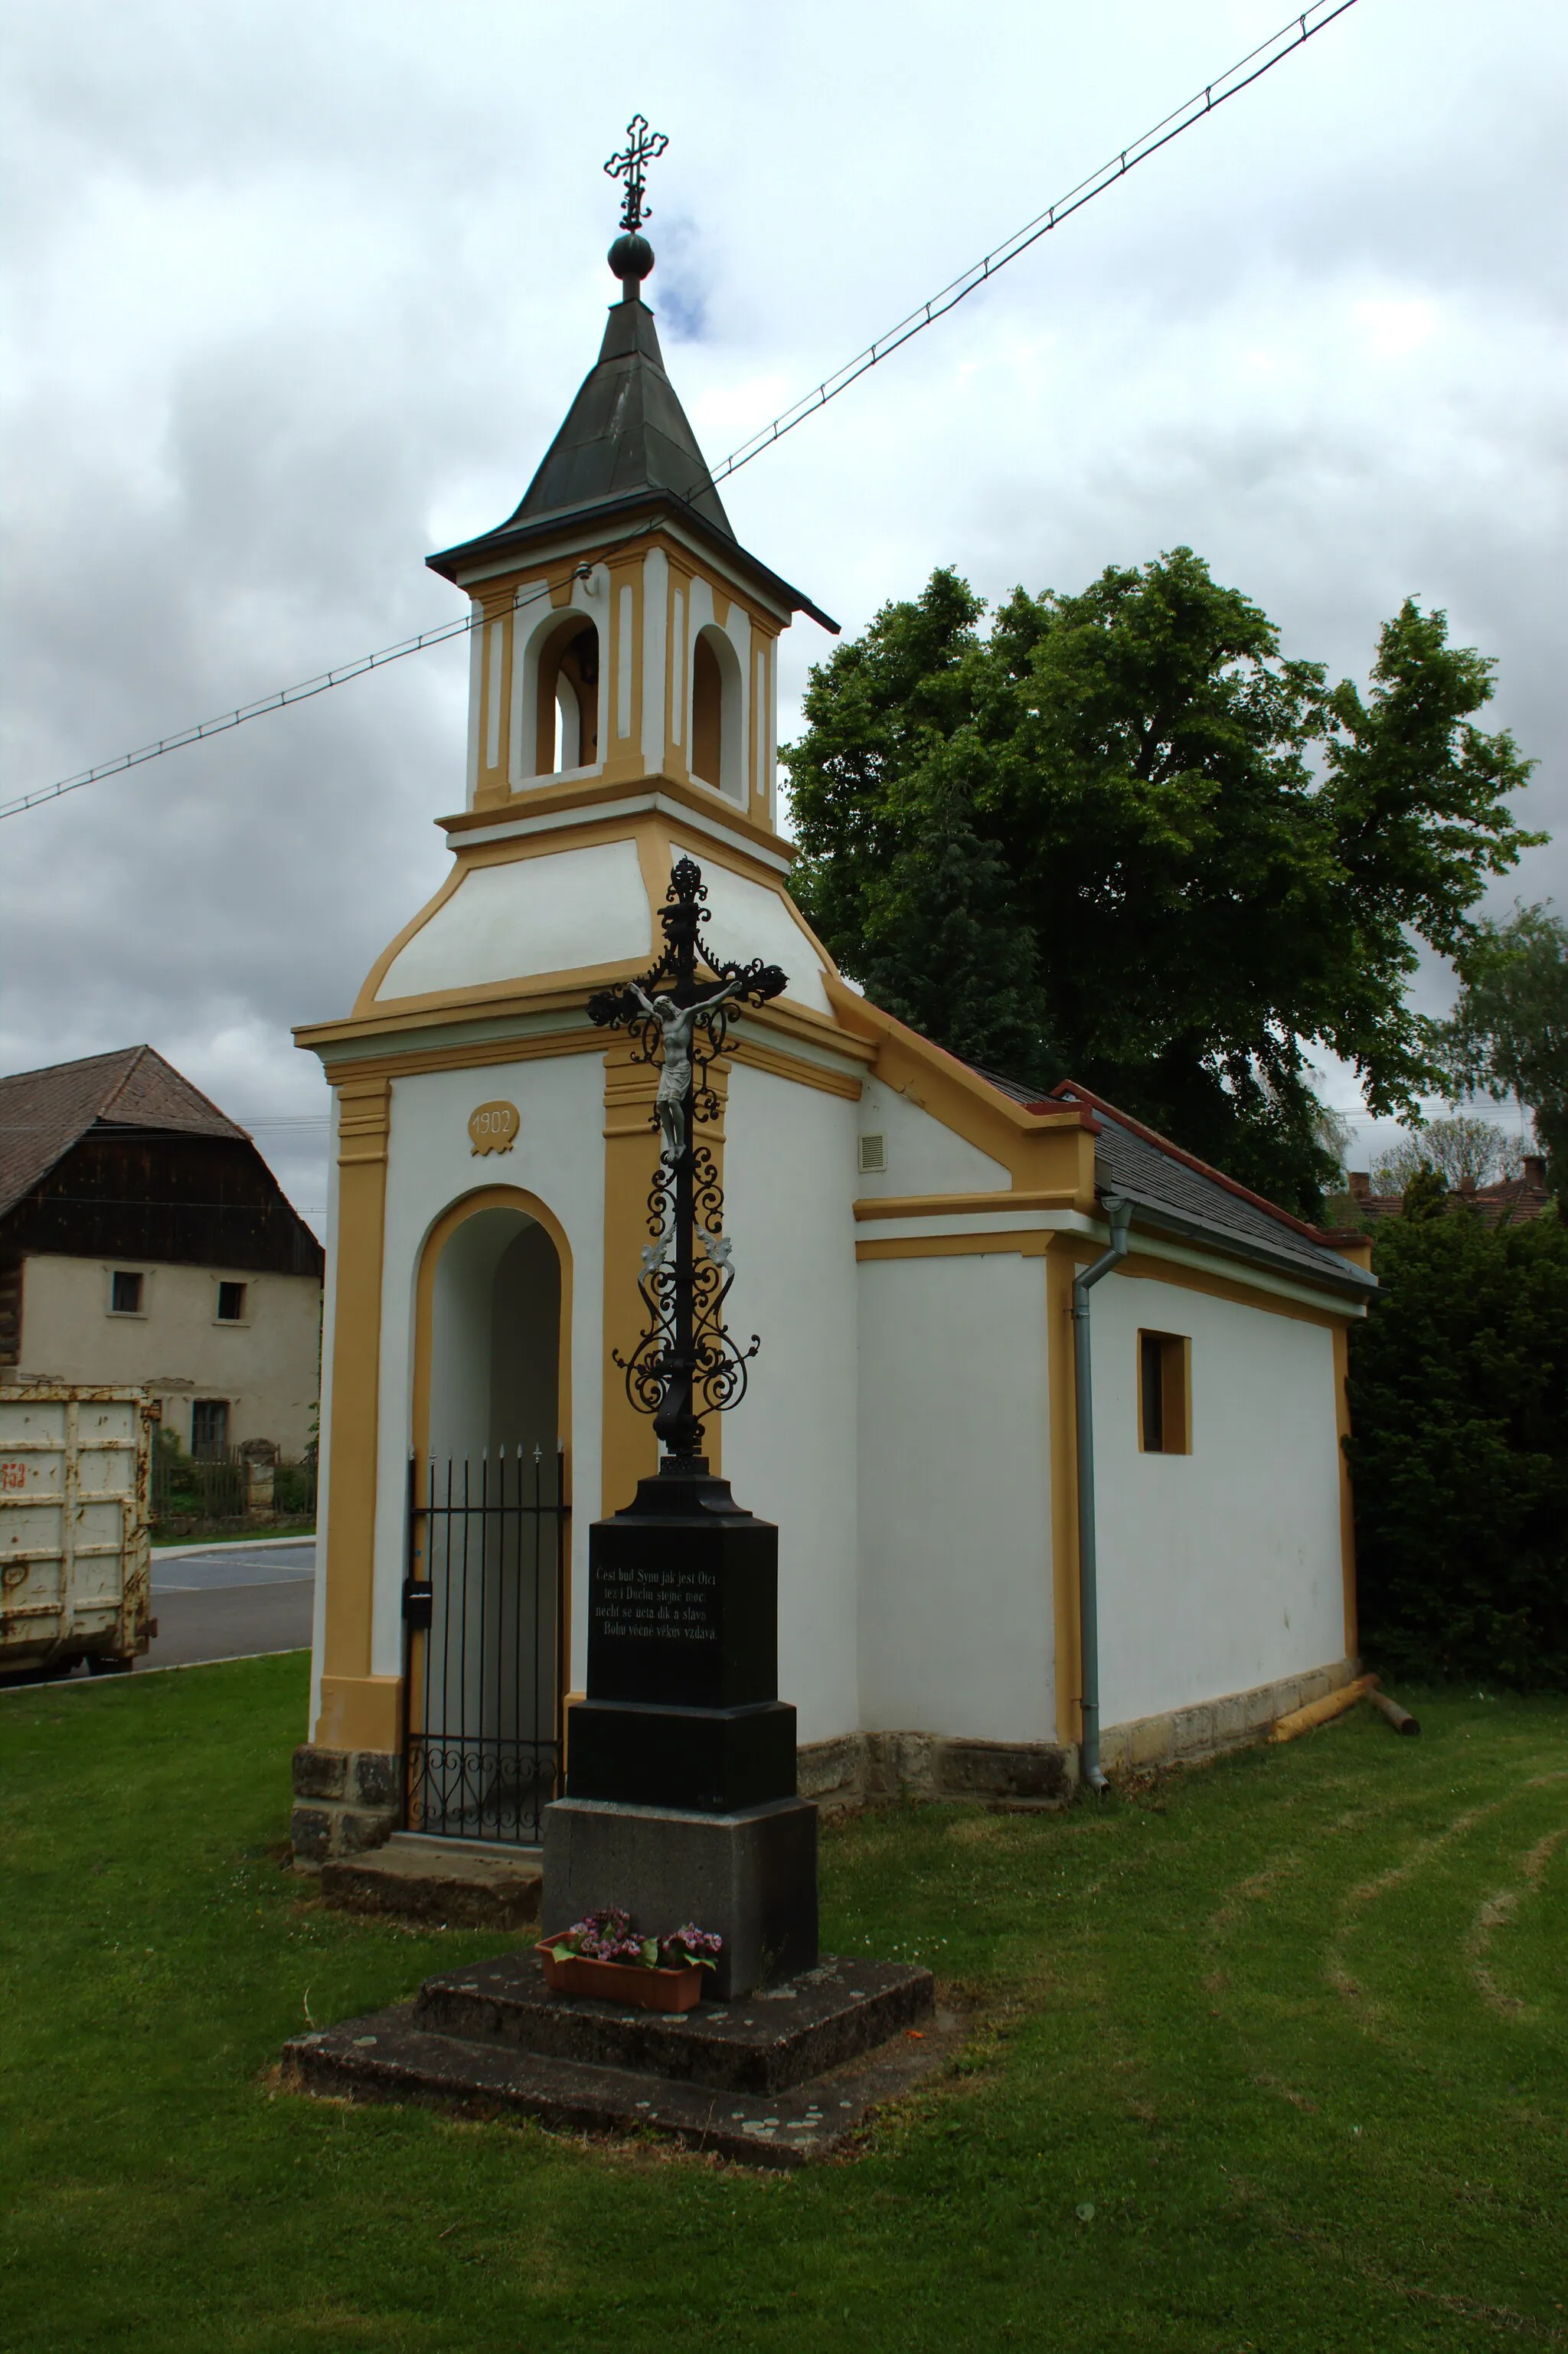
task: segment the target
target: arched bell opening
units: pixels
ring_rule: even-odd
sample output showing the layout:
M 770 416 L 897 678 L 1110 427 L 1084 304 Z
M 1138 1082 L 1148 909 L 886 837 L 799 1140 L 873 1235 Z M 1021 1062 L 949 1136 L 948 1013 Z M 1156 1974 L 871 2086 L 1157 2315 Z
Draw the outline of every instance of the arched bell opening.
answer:
M 712 623 L 697 632 L 693 653 L 691 758 L 693 778 L 738 801 L 745 802 L 745 781 L 742 770 L 741 703 L 742 681 L 738 658 L 727 634 Z
M 540 778 L 596 765 L 599 759 L 599 640 L 595 624 L 576 611 L 567 614 L 539 647 L 536 673 L 535 774 Z
M 562 1383 L 565 1268 L 550 1230 L 517 1200 L 497 1200 L 493 1192 L 467 1213 L 450 1214 L 429 1238 L 421 1269 L 415 1450 L 411 1481 L 410 1579 L 429 1589 L 415 1609 L 409 1641 L 408 1824 L 439 1836 L 535 1842 L 541 1809 L 559 1790 L 567 1636 L 567 1509 Z

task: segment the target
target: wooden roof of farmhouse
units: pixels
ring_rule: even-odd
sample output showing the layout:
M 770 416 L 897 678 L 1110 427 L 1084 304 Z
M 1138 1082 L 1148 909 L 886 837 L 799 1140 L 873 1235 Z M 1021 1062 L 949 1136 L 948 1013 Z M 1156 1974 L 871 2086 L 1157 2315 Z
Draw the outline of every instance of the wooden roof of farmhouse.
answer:
M 142 1044 L 0 1078 L 0 1216 L 26 1193 L 94 1127 L 221 1136 L 250 1143 L 247 1131 L 236 1125 L 148 1044 Z
M 1013 1100 L 1044 1111 L 1063 1103 L 1081 1103 L 1093 1112 L 1100 1131 L 1096 1142 L 1097 1188 L 1103 1194 L 1118 1195 L 1134 1204 L 1135 1222 L 1156 1226 L 1244 1257 L 1356 1292 L 1374 1290 L 1375 1278 L 1350 1262 L 1310 1226 L 1202 1161 L 1074 1081 L 1064 1081 L 1043 1098 L 1038 1090 L 988 1070 L 980 1074 Z

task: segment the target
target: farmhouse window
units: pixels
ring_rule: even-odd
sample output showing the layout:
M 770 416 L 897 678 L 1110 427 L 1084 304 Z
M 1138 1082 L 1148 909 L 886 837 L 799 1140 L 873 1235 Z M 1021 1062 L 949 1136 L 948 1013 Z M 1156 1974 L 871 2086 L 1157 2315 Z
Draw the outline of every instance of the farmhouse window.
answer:
M 246 1315 L 247 1284 L 236 1281 L 220 1281 L 217 1288 L 217 1320 L 236 1322 L 242 1321 Z
M 117 1270 L 111 1272 L 111 1311 L 117 1314 L 138 1315 L 143 1312 L 143 1276 L 140 1271 Z
M 1139 1437 L 1140 1451 L 1168 1454 L 1191 1453 L 1190 1366 L 1190 1338 L 1146 1331 L 1139 1332 Z
M 193 1457 L 209 1459 L 222 1456 L 227 1450 L 228 1439 L 228 1400 L 195 1399 L 192 1405 L 192 1429 L 191 1450 Z

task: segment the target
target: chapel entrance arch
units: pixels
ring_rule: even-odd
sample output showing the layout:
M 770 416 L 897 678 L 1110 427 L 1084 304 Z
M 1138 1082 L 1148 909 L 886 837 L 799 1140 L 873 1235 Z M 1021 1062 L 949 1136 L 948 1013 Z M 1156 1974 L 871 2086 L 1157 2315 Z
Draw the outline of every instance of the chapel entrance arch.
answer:
M 440 1836 L 535 1843 L 542 1808 L 559 1793 L 567 1632 L 567 1394 L 563 1373 L 569 1320 L 569 1257 L 557 1225 L 534 1198 L 511 1188 L 489 1188 L 455 1205 L 430 1231 L 420 1263 L 416 1325 L 415 1423 L 410 1489 L 407 1817 L 408 1828 Z

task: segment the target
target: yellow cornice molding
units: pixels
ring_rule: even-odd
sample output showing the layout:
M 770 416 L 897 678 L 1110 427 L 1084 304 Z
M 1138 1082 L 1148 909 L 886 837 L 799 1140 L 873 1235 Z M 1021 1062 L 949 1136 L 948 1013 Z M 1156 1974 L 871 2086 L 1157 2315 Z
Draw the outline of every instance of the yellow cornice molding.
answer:
M 721 823 L 739 838 L 793 865 L 800 854 L 796 846 L 769 825 L 752 817 L 745 807 L 715 790 L 664 770 L 638 767 L 614 775 L 530 785 L 503 798 L 435 821 L 458 849 L 465 834 L 518 818 L 582 810 L 587 822 L 600 805 L 623 800 L 630 790 L 641 790 L 663 795 L 700 818 Z M 776 888 L 779 879 L 775 871 L 768 877 Z
M 959 1256 L 1013 1255 L 1040 1257 L 1046 1255 L 1053 1237 L 1049 1231 L 999 1228 L 992 1233 L 926 1236 L 896 1236 L 857 1239 L 854 1246 L 856 1262 Z
M 330 1050 L 424 1029 L 448 1027 L 467 1018 L 484 1023 L 584 1013 L 589 994 L 641 975 L 649 960 L 641 958 L 572 970 L 399 1000 L 326 1022 L 296 1025 L 292 1033 L 297 1045 L 331 1062 Z M 776 1002 L 746 1013 L 747 1029 L 758 1023 L 789 1040 L 810 1045 L 854 1065 L 870 1066 L 875 1049 L 838 1028 L 832 1018 Z M 515 1058 L 582 1050 L 580 1045 L 559 1044 L 577 1034 L 576 1025 L 522 1033 L 516 1038 L 452 1044 L 451 1061 L 504 1061 L 514 1048 Z M 380 1068 L 381 1057 L 339 1062 L 341 1070 Z
M 1030 1191 L 1002 1188 L 992 1192 L 897 1197 L 858 1196 L 853 1203 L 853 1217 L 858 1221 L 983 1214 L 1013 1214 L 1022 1212 L 1073 1210 L 1078 1204 L 1073 1189 Z
M 587 1026 L 510 1038 L 480 1040 L 392 1051 L 383 1055 L 358 1057 L 334 1067 L 329 1064 L 325 1076 L 341 1095 L 347 1095 L 362 1078 L 369 1077 L 384 1088 L 390 1079 L 443 1070 L 473 1068 L 604 1051 L 605 1032 Z
M 1171 1258 L 1138 1250 L 1136 1244 L 1112 1272 L 1112 1278 L 1136 1278 L 1167 1284 L 1339 1331 L 1361 1319 L 1365 1303 L 1350 1300 L 1338 1304 L 1326 1298 L 1320 1305 L 1249 1282 L 1243 1272 L 1230 1278 Z M 1088 1262 L 1101 1255 L 1104 1246 L 1100 1239 L 1059 1230 L 1050 1236 L 1051 1247 L 1066 1260 Z M 1283 1267 L 1267 1270 L 1280 1278 L 1311 1282 L 1308 1274 L 1295 1279 Z M 1216 1256 L 1223 1256 L 1224 1245 L 1216 1243 L 1212 1246 Z
M 732 1037 L 726 1050 L 726 1059 L 852 1101 L 861 1100 L 864 1086 L 859 1076 L 838 1071 L 749 1038 Z

